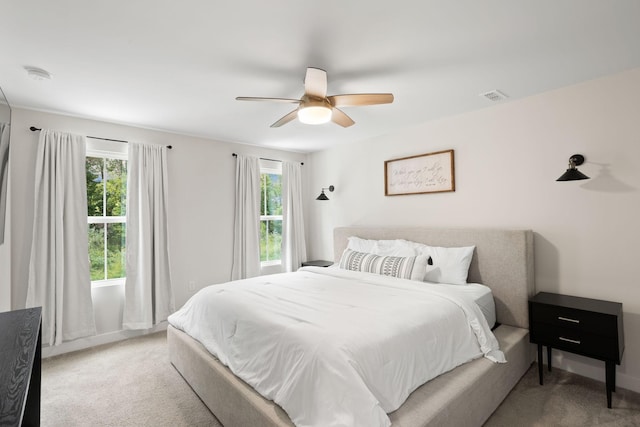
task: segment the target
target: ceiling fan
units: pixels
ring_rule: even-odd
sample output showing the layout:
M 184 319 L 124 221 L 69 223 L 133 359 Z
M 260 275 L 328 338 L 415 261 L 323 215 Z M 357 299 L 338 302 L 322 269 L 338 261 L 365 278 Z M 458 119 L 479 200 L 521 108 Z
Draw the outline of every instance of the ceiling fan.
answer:
M 393 93 L 385 93 L 344 94 L 327 96 L 327 71 L 308 66 L 304 81 L 305 92 L 301 99 L 255 97 L 237 97 L 236 100 L 247 101 L 264 101 L 299 104 L 297 108 L 284 116 L 270 126 L 279 127 L 297 118 L 304 124 L 322 124 L 331 121 L 343 127 L 349 127 L 355 123 L 350 117 L 337 107 L 361 106 L 392 103 L 394 99 Z

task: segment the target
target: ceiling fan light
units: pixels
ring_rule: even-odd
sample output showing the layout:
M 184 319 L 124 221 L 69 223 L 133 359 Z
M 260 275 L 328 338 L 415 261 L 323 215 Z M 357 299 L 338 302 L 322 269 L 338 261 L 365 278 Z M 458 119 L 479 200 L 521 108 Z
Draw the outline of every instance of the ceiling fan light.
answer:
M 331 120 L 332 112 L 330 108 L 323 106 L 307 106 L 299 108 L 298 113 L 298 117 L 300 121 L 305 124 L 323 124 L 328 122 Z

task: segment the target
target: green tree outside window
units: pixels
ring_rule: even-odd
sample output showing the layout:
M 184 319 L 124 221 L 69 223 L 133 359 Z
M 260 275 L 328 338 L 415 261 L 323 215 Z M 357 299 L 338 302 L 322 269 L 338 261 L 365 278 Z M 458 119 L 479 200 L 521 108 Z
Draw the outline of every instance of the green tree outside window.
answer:
M 127 160 L 93 157 L 88 156 L 86 162 L 86 172 L 88 220 L 90 271 L 92 281 L 125 278 L 126 252 L 126 218 L 126 194 Z
M 261 180 L 260 245 L 260 256 L 261 262 L 272 262 L 281 260 L 282 226 L 282 194 L 281 175 L 272 173 L 261 173 Z

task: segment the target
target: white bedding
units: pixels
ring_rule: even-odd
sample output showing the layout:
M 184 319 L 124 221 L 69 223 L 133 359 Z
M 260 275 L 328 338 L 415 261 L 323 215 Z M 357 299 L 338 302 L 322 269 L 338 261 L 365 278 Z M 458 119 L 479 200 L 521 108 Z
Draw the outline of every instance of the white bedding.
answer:
M 180 310 L 169 317 L 169 322 L 200 342 L 236 375 L 252 386 L 257 392 L 280 405 L 297 426 L 390 426 L 388 414 L 398 408 L 413 390 L 438 375 L 483 355 L 493 361 L 504 362 L 504 357 L 478 305 L 460 292 L 449 292 L 446 287 L 408 280 L 331 268 L 305 267 L 297 272 L 258 277 L 204 288 L 191 298 Z
M 461 295 L 469 297 L 478 305 L 485 317 L 489 326 L 493 327 L 496 322 L 495 301 L 491 289 L 487 286 L 476 283 L 468 283 L 464 285 L 459 285 L 439 284 L 429 283 L 439 289 L 445 288 L 449 291 L 457 295 Z

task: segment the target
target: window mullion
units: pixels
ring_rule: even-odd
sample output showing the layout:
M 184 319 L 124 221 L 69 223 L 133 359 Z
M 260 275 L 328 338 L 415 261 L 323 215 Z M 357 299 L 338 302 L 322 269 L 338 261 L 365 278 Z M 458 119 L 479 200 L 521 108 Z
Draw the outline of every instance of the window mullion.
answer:
M 126 216 L 105 216 L 107 217 L 99 216 L 89 216 L 87 217 L 89 225 L 90 224 L 94 224 L 113 223 L 126 223 Z
M 261 215 L 260 218 L 262 220 L 266 220 L 264 221 L 271 220 L 281 220 L 283 219 L 283 215 Z

